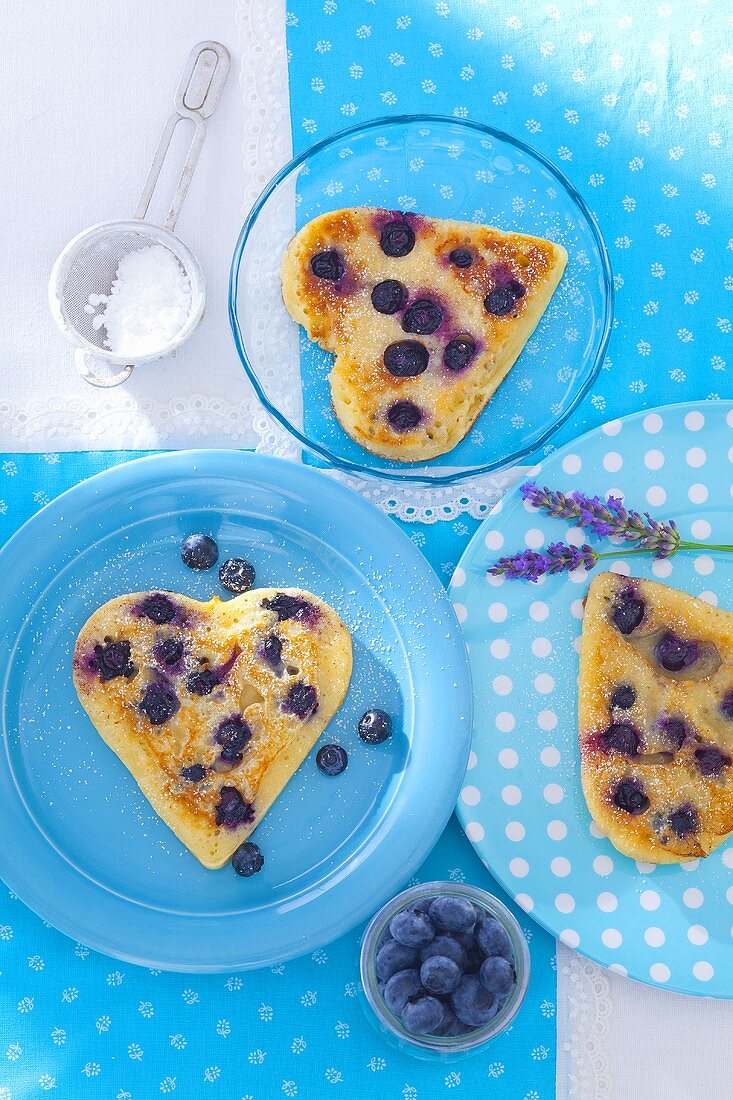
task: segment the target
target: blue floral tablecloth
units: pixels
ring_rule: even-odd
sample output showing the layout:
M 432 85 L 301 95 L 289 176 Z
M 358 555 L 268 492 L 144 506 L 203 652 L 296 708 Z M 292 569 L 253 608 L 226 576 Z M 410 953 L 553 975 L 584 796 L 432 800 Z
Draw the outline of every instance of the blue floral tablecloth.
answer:
M 527 1002 L 512 1028 L 482 1053 L 450 1067 L 418 1062 L 393 1050 L 368 1023 L 357 998 L 359 929 L 311 955 L 258 972 L 227 975 L 175 975 L 119 963 L 76 944 L 43 923 L 0 884 L 0 1100 L 29 1100 L 46 1092 L 73 1100 L 144 1100 L 162 1094 L 218 1100 L 315 1100 L 347 1093 L 359 1099 L 430 1100 L 437 1095 L 501 1096 L 503 1100 L 551 1100 L 554 1095 L 556 991 L 554 941 L 511 903 L 492 880 L 453 819 L 418 876 L 422 882 L 438 878 L 465 879 L 495 892 L 513 908 L 529 937 L 533 972 Z M 0 455 L 0 544 L 47 501 L 86 477 L 137 454 L 128 451 L 74 454 Z M 431 529 L 410 525 L 407 529 L 446 581 L 476 523 L 442 525 L 439 543 Z

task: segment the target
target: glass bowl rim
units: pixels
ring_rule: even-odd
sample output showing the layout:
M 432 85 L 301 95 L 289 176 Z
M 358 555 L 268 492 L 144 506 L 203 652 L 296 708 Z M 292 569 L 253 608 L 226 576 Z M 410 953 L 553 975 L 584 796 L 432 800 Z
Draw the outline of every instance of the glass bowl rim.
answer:
M 586 395 L 599 373 L 604 360 L 612 328 L 614 299 L 614 285 L 608 250 L 597 220 L 580 193 L 564 173 L 539 150 L 506 132 L 471 119 L 431 113 L 416 113 L 380 117 L 333 132 L 295 156 L 276 173 L 261 192 L 246 217 L 235 246 L 230 269 L 228 300 L 229 320 L 237 353 L 258 398 L 268 413 L 308 451 L 322 460 L 331 468 L 351 476 L 418 487 L 447 487 L 513 466 L 548 442 L 570 417 Z M 313 156 L 347 139 L 381 127 L 417 124 L 447 124 L 464 128 L 507 143 L 523 154 L 535 158 L 568 194 L 589 227 L 600 256 L 604 301 L 603 327 L 593 363 L 585 380 L 561 415 L 538 436 L 509 454 L 483 465 L 463 468 L 443 474 L 402 473 L 398 470 L 373 468 L 335 454 L 327 447 L 311 439 L 285 416 L 268 398 L 248 357 L 238 318 L 237 299 L 242 258 L 252 230 L 266 203 L 282 182 Z
M 363 995 L 379 1023 L 399 1039 L 420 1051 L 447 1055 L 472 1052 L 502 1033 L 510 1026 L 524 1002 L 528 988 L 531 964 L 527 940 L 517 919 L 501 900 L 482 888 L 472 884 L 445 880 L 435 880 L 407 887 L 383 905 L 371 919 L 362 936 L 359 959 L 359 969 Z M 487 1024 L 460 1036 L 417 1036 L 409 1032 L 382 1001 L 376 990 L 376 974 L 373 981 L 370 967 L 376 958 L 376 946 L 391 917 L 417 900 L 437 894 L 448 894 L 467 897 L 482 906 L 502 923 L 510 937 L 515 953 L 515 969 L 517 977 L 515 988 L 495 1017 Z

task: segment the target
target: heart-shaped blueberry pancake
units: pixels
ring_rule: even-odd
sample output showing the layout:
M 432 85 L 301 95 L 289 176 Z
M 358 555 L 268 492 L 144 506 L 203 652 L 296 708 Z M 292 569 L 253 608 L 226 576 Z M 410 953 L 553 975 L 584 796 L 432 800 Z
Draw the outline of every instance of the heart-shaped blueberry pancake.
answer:
M 428 459 L 449 451 L 460 442 L 510 370 L 546 308 L 562 276 L 568 258 L 564 247 L 543 239 L 475 224 L 367 207 L 357 207 L 325 213 L 306 224 L 290 242 L 282 262 L 283 299 L 291 315 L 319 345 L 336 356 L 330 376 L 332 404 L 343 429 L 362 447 L 385 458 L 408 462 Z
M 300 589 L 257 589 L 223 602 L 216 598 L 205 604 L 178 594 L 156 591 L 123 595 L 108 602 L 93 614 L 79 633 L 74 655 L 74 683 L 81 702 L 100 735 L 125 764 L 160 817 L 206 868 L 220 868 L 254 829 L 309 752 L 345 698 L 351 673 L 352 653 L 350 634 L 336 612 L 320 598 Z
M 579 688 L 579 725 L 582 784 L 589 810 L 602 830 L 619 850 L 632 858 L 653 863 L 671 863 L 706 855 L 721 844 L 733 830 L 733 614 L 659 583 L 607 573 L 595 577 L 588 592 L 583 623 Z

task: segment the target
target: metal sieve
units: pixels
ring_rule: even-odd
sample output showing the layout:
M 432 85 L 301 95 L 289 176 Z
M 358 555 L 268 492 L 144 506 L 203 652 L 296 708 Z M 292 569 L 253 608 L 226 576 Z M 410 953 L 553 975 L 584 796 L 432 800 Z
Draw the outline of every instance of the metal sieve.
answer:
M 128 379 L 135 365 L 163 358 L 178 349 L 192 333 L 203 316 L 206 296 L 204 276 L 196 257 L 173 232 L 192 178 L 206 134 L 206 119 L 213 113 L 229 70 L 230 58 L 227 49 L 219 42 L 205 41 L 193 47 L 174 97 L 174 111 L 164 126 L 133 220 L 104 222 L 86 229 L 68 243 L 54 264 L 49 281 L 49 301 L 53 316 L 64 335 L 76 346 L 75 363 L 82 377 L 91 384 L 104 387 L 116 386 Z M 120 261 L 130 253 L 153 245 L 162 245 L 175 257 L 190 282 L 191 300 L 187 317 L 178 332 L 166 344 L 143 356 L 136 356 L 135 364 L 105 346 L 105 326 L 95 329 L 88 305 L 90 295 L 109 295 Z M 176 127 L 182 119 L 191 119 L 196 125 L 180 177 L 163 226 L 144 221 Z M 100 375 L 91 363 L 109 365 Z M 123 367 L 112 374 L 110 367 Z

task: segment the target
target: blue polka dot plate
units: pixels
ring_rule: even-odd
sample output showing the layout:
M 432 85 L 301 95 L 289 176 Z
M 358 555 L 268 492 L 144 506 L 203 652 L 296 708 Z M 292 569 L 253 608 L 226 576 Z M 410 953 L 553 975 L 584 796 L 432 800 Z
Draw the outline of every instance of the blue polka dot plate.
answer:
M 508 494 L 479 529 L 455 572 L 450 591 L 468 646 L 474 686 L 475 728 L 467 775 L 457 809 L 465 831 L 489 869 L 526 911 L 565 943 L 610 968 L 636 979 L 689 994 L 733 998 L 733 969 L 730 964 L 733 917 L 733 845 L 727 842 L 704 859 L 672 865 L 639 864 L 618 853 L 590 818 L 581 790 L 577 732 L 577 652 L 588 572 L 549 576 L 534 584 L 487 576 L 487 567 L 501 555 L 559 540 L 583 541 L 565 522 L 545 517 L 524 503 L 517 489 Z M 677 521 L 683 537 L 704 543 L 730 542 L 733 447 L 733 402 L 672 405 L 611 422 L 548 456 L 532 474 L 542 483 L 561 490 L 623 494 L 629 506 Z M 619 544 L 618 555 L 603 564 L 616 572 L 658 579 L 722 607 L 733 609 L 733 561 L 723 553 L 689 552 L 658 562 L 645 555 L 630 557 Z
M 471 693 L 465 646 L 448 598 L 426 560 L 399 528 L 364 499 L 317 471 L 252 453 L 202 450 L 142 458 L 110 469 L 72 488 L 33 517 L 0 551 L 0 639 L 4 660 L 2 726 L 4 759 L 0 774 L 0 874 L 13 892 L 55 927 L 95 949 L 150 967 L 204 972 L 253 968 L 312 950 L 344 933 L 376 910 L 422 864 L 452 812 L 465 771 L 471 726 Z M 123 765 L 99 738 L 77 700 L 71 678 L 71 657 L 77 633 L 91 612 L 114 595 L 155 587 L 179 591 L 199 599 L 225 594 L 215 573 L 189 571 L 179 557 L 182 538 L 200 529 L 216 536 L 222 557 L 244 556 L 254 564 L 258 586 L 304 586 L 334 605 L 353 634 L 354 670 L 346 701 L 320 741 L 341 743 L 350 755 L 347 770 L 336 778 L 321 774 L 311 753 L 255 833 L 265 857 L 264 869 L 250 879 L 239 878 L 229 867 L 207 872 L 157 817 Z M 385 709 L 394 720 L 394 735 L 381 745 L 367 746 L 357 736 L 358 718 L 373 705 Z

